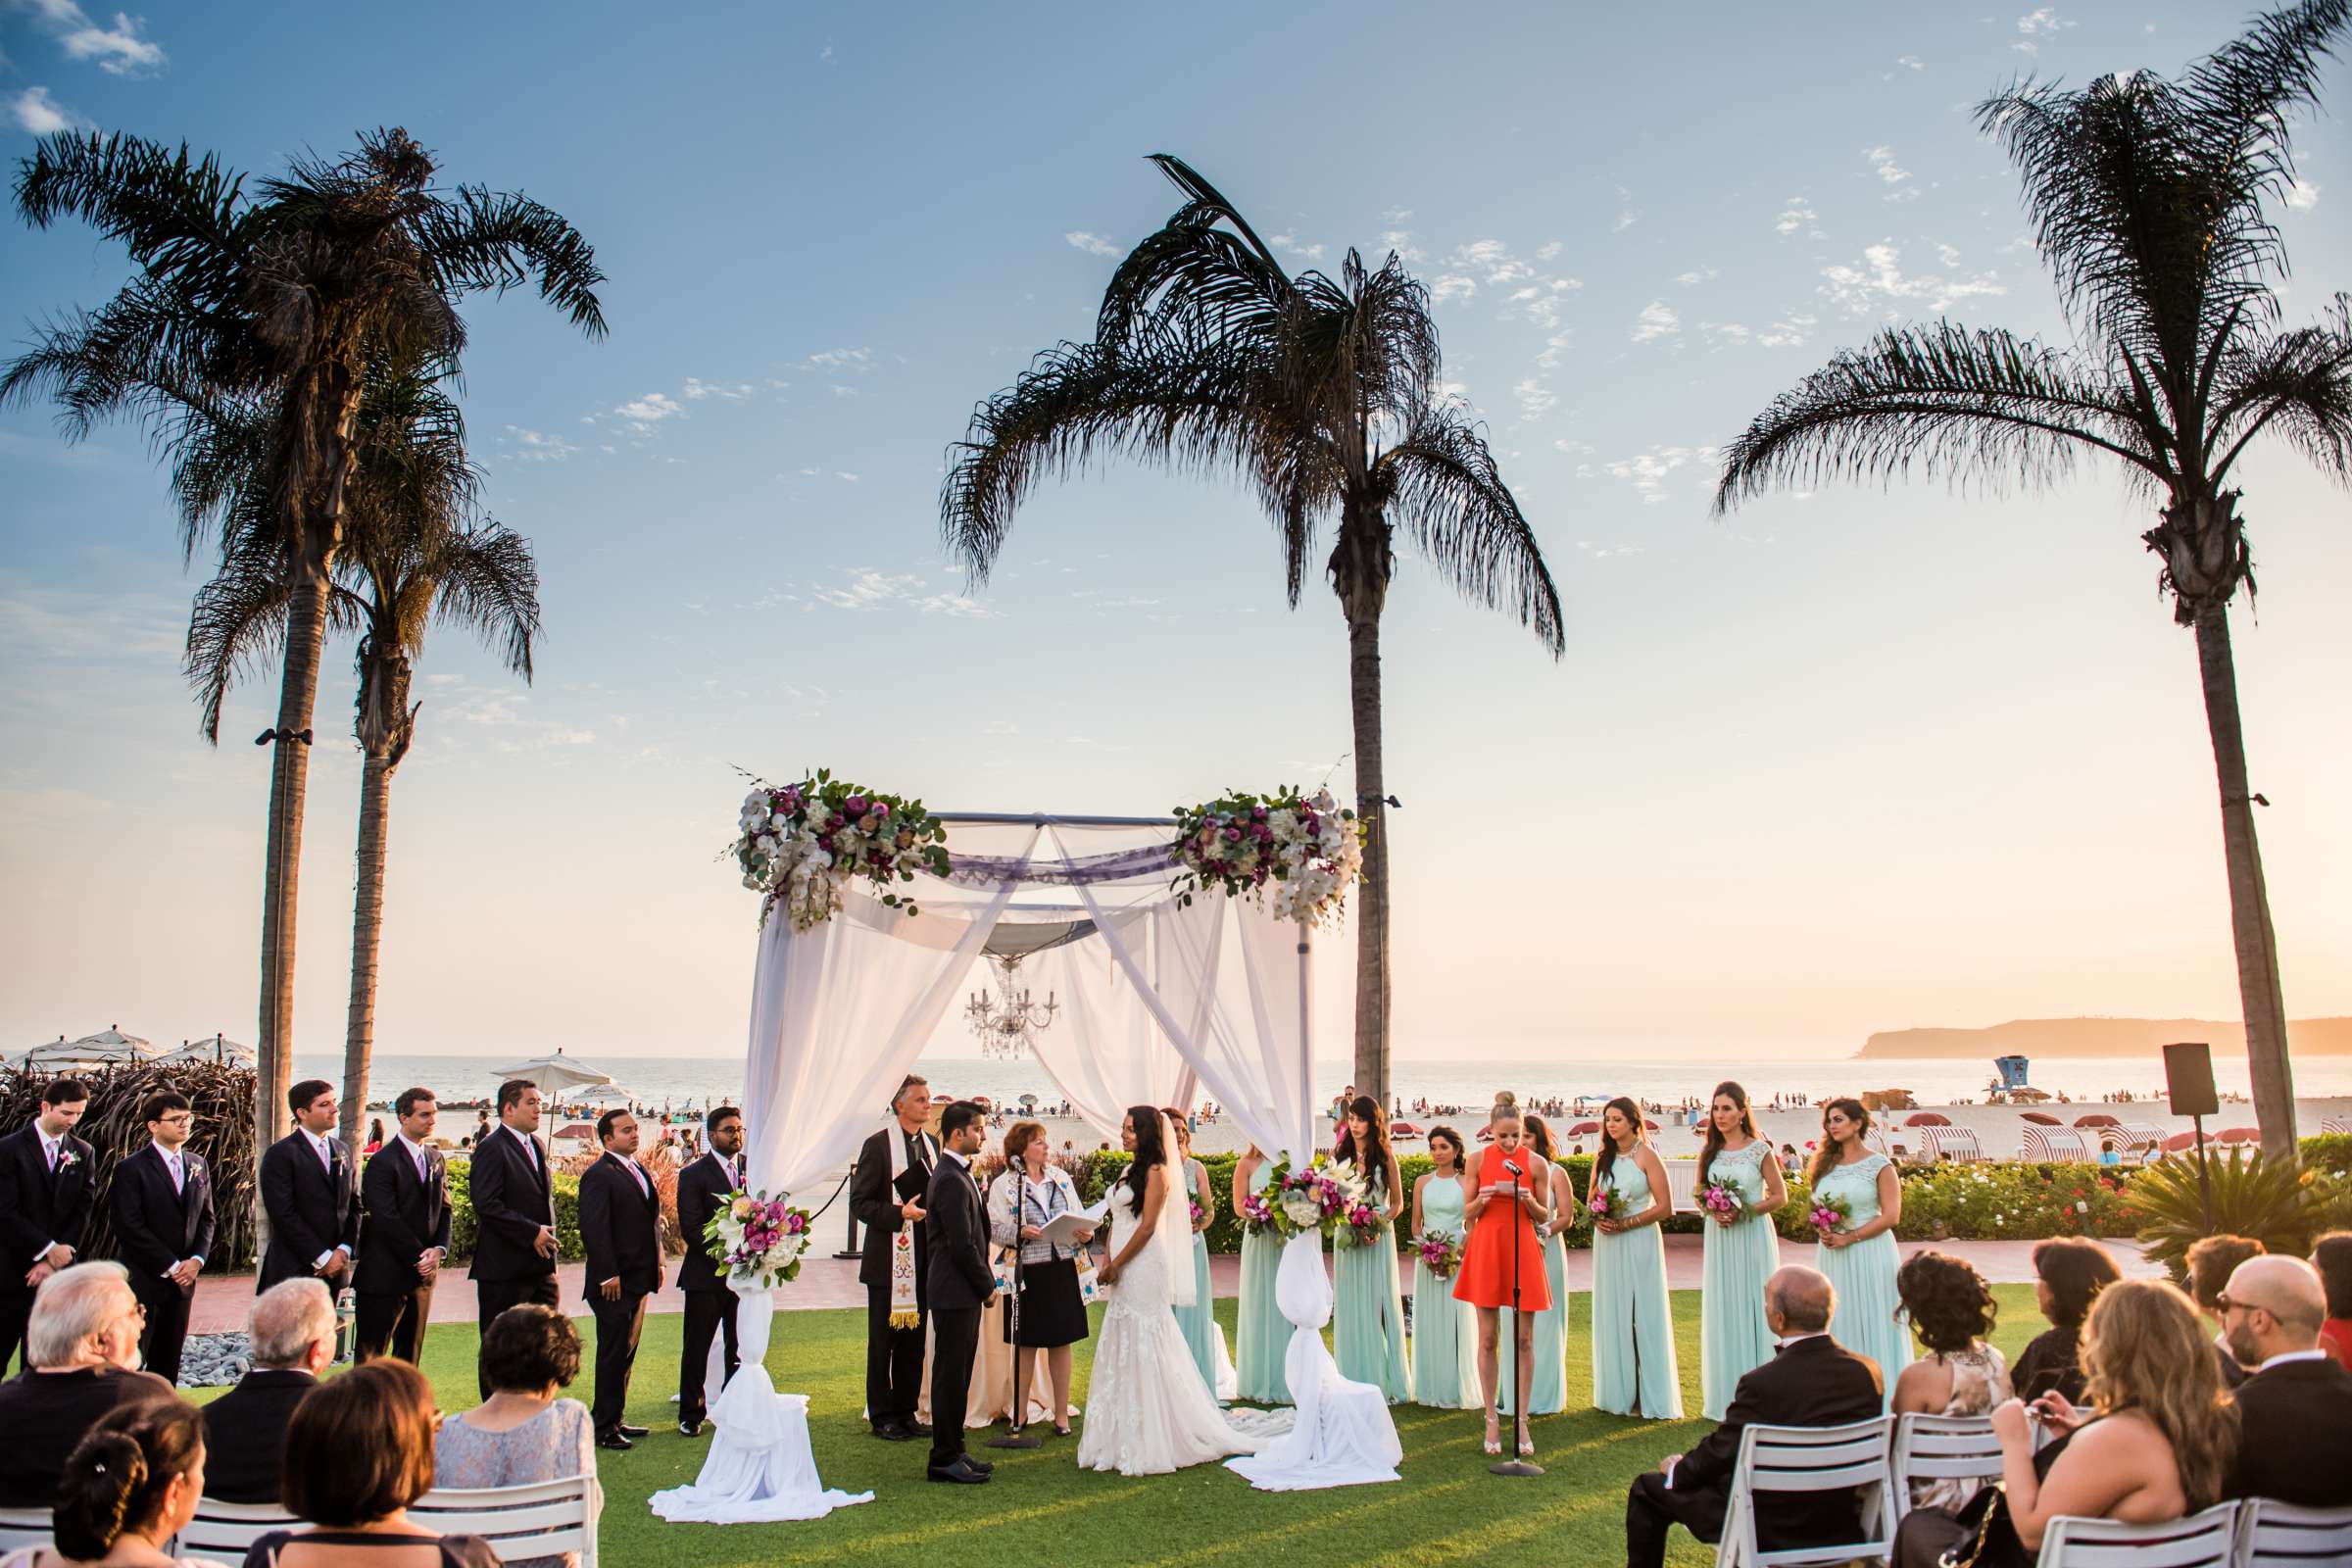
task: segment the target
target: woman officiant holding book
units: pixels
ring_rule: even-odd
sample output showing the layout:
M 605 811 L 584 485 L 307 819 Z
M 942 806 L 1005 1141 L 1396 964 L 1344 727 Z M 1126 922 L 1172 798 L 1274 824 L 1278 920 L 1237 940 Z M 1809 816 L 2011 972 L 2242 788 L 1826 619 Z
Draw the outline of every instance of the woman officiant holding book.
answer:
M 1088 1321 L 1077 1273 L 1075 1248 L 1046 1239 L 1045 1229 L 1055 1217 L 1083 1207 L 1071 1176 L 1050 1160 L 1050 1143 L 1041 1123 L 1023 1120 L 1006 1132 L 1004 1145 L 1006 1166 L 990 1188 L 988 1210 L 992 1241 L 1001 1248 L 1018 1247 L 1020 1288 L 1016 1298 L 1005 1302 L 1005 1340 L 1015 1347 L 1013 1425 L 1020 1427 L 1025 1411 L 1020 1408 L 1034 1387 L 1036 1353 L 1046 1349 L 1053 1394 L 1053 1423 L 1058 1436 L 1069 1435 L 1071 1345 L 1088 1335 Z M 1072 1239 L 1082 1245 L 1093 1233 L 1090 1227 L 1078 1231 Z

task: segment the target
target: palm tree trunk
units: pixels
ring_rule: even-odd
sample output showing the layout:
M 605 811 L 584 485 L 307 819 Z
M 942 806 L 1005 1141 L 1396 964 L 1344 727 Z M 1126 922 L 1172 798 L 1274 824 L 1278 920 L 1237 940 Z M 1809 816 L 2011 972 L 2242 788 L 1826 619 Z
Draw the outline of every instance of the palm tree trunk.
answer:
M 370 753 L 364 762 L 359 825 L 353 945 L 342 1101 L 341 1137 L 356 1159 L 359 1152 L 371 1061 L 385 869 L 387 858 L 389 794 L 395 765 L 391 758 Z
M 284 1131 L 293 1041 L 293 995 L 300 860 L 310 746 L 300 737 L 312 727 L 325 623 L 324 611 L 327 586 L 322 573 L 303 568 L 288 607 L 288 629 L 274 750 L 266 859 L 256 1111 L 256 1160 Z M 261 1241 L 267 1243 L 267 1220 L 261 1217 Z
M 2269 909 L 2251 800 L 2225 602 L 2209 602 L 2198 613 L 2195 626 L 2202 688 L 2220 789 L 2225 854 L 2253 1099 L 2266 1158 L 2292 1158 L 2296 1152 L 2295 1108 L 2277 941 Z
M 1360 1094 L 1371 1096 L 1384 1109 L 1389 1104 L 1391 977 L 1389 959 L 1390 896 L 1388 840 L 1385 828 L 1385 771 L 1382 725 L 1382 693 L 1379 643 L 1380 595 L 1375 594 L 1367 611 L 1353 595 L 1343 599 L 1348 625 L 1350 689 L 1357 810 L 1368 826 L 1356 909 L 1358 947 L 1354 1026 L 1354 1081 Z

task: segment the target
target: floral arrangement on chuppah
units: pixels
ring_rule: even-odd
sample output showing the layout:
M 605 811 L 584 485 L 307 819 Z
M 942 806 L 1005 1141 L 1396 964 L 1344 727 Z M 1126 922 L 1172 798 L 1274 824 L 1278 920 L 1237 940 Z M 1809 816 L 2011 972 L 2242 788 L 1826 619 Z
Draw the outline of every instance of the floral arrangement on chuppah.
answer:
M 706 1249 L 726 1274 L 765 1290 L 795 1280 L 811 1240 L 810 1211 L 791 1204 L 783 1198 L 739 1191 L 713 1213 L 705 1226 Z
M 1295 1171 L 1287 1160 L 1275 1163 L 1265 1188 L 1243 1199 L 1239 1212 L 1246 1230 L 1255 1233 L 1270 1233 L 1285 1240 L 1309 1233 L 1329 1234 L 1366 1201 L 1366 1187 L 1352 1167 L 1336 1163 L 1327 1154 L 1317 1153 L 1307 1167 Z
M 894 891 L 922 868 L 944 876 L 948 870 L 945 826 L 914 801 L 835 779 L 822 768 L 809 779 L 777 787 L 759 781 L 744 802 L 733 851 L 747 888 L 762 893 L 761 924 L 779 902 L 787 906 L 796 931 L 809 931 L 837 912 L 845 885 L 864 878 L 884 905 L 916 912 L 913 901 Z
M 1266 797 L 1238 792 L 1203 805 L 1176 808 L 1177 826 L 1173 852 L 1179 870 L 1172 885 L 1189 905 L 1194 894 L 1214 886 L 1235 897 L 1270 898 L 1274 915 L 1311 925 L 1339 919 L 1348 888 L 1360 873 L 1366 824 L 1342 807 L 1326 787 L 1309 796 L 1286 785 Z

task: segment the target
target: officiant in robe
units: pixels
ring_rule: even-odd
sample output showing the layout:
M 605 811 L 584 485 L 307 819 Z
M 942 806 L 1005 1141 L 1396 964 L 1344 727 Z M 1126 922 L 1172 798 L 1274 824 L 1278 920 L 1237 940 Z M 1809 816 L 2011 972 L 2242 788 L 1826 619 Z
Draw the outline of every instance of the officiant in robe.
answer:
M 931 1101 L 926 1081 L 909 1073 L 891 1102 L 892 1123 L 866 1139 L 858 1158 L 850 1196 L 853 1215 L 864 1229 L 859 1278 L 869 1297 L 866 1413 L 875 1436 L 891 1441 L 907 1441 L 930 1434 L 916 1418 L 922 1392 L 928 1285 L 928 1251 L 924 1200 L 940 1157 L 939 1144 L 927 1131 Z

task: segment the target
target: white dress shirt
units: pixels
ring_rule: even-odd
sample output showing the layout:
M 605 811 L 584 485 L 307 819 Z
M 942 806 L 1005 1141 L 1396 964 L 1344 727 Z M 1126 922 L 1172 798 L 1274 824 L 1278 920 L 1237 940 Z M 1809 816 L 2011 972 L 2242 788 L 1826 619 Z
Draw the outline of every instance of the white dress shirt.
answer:
M 304 1128 L 296 1128 L 313 1149 L 316 1155 L 320 1159 L 323 1171 L 331 1178 L 333 1168 L 331 1146 L 328 1140 Z M 314 1261 L 314 1270 L 321 1269 L 337 1251 L 349 1256 L 349 1245 L 339 1244 L 334 1248 L 321 1251 Z

